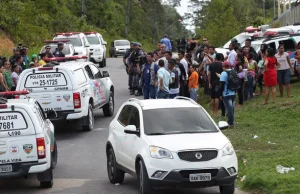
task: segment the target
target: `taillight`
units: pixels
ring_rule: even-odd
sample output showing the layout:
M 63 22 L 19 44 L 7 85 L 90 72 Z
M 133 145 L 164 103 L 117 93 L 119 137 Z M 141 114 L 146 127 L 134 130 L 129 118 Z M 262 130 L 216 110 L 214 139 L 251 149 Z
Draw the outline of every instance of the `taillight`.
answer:
M 81 104 L 80 93 L 73 93 L 73 97 L 74 107 L 75 109 L 80 108 L 81 108 Z
M 6 109 L 7 107 L 7 105 L 5 104 L 0 104 L 0 109 Z
M 43 137 L 39 138 L 36 139 L 37 143 L 37 147 L 38 159 L 41 159 L 46 158 L 46 151 L 45 142 Z

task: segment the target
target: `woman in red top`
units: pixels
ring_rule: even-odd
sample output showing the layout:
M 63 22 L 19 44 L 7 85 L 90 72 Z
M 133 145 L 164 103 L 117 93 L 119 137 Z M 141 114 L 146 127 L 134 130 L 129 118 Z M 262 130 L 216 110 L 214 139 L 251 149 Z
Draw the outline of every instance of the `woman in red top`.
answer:
M 277 75 L 277 70 L 280 66 L 280 65 L 277 61 L 277 60 L 274 56 L 274 52 L 272 48 L 268 48 L 266 52 L 266 57 L 264 63 L 264 69 L 265 67 L 264 76 L 265 94 L 265 100 L 264 105 L 269 103 L 268 102 L 268 101 L 270 93 L 270 89 L 272 88 L 272 93 L 273 103 L 275 102 L 276 96 Z

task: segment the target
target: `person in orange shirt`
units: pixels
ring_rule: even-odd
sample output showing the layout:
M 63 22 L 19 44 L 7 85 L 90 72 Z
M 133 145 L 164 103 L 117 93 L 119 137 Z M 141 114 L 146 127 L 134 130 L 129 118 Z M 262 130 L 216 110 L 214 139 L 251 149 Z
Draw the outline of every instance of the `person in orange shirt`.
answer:
M 190 78 L 189 76 L 189 80 L 188 89 L 190 94 L 190 98 L 194 100 L 196 102 L 197 102 L 198 88 L 198 81 L 199 77 L 197 72 L 196 71 L 196 67 L 194 66 L 190 66 L 190 69 L 189 69 L 191 73 Z

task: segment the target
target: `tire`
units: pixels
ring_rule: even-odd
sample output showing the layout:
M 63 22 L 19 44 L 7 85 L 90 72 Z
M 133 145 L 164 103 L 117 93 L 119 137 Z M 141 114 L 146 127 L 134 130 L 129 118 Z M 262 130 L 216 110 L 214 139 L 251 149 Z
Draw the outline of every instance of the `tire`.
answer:
M 54 149 L 52 153 L 51 154 L 51 168 L 54 169 L 56 167 L 58 158 L 58 154 L 56 140 L 54 140 Z
M 124 171 L 121 170 L 117 168 L 117 164 L 114 152 L 112 148 L 110 148 L 107 155 L 107 169 L 108 177 L 111 183 L 114 184 L 118 183 L 121 184 L 124 180 L 124 175 L 125 175 Z
M 226 186 L 220 186 L 220 193 L 223 194 L 234 194 L 235 192 L 235 184 L 233 183 L 232 185 Z
M 106 66 L 105 63 L 106 63 L 106 59 L 104 57 L 100 63 L 99 61 L 99 67 L 102 68 Z
M 91 104 L 89 104 L 88 113 L 88 115 L 83 118 L 82 130 L 83 129 L 85 131 L 92 131 L 94 127 L 94 117 L 93 108 Z
M 149 179 L 147 171 L 145 166 L 142 160 L 139 161 L 139 165 L 138 170 L 139 168 L 138 174 L 139 190 L 140 190 L 139 193 L 142 194 L 152 194 L 152 189 Z
M 52 168 L 50 168 L 44 172 L 40 173 L 37 174 L 37 177 L 40 182 L 40 187 L 43 188 L 52 188 L 53 184 L 53 177 Z
M 106 58 L 102 59 L 104 60 L 104 67 L 106 67 Z
M 103 114 L 107 117 L 113 116 L 114 112 L 114 95 L 112 91 L 110 91 L 109 102 L 105 105 L 103 107 Z

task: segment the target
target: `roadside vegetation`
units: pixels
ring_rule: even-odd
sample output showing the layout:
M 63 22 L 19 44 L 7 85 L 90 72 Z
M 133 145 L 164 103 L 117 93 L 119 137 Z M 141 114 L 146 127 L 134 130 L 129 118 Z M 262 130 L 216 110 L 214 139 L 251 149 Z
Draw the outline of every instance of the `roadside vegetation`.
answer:
M 294 77 L 291 91 L 293 97 L 289 98 L 285 97 L 282 98 L 278 97 L 275 104 L 270 103 L 267 105 L 263 105 L 263 96 L 255 96 L 254 100 L 247 101 L 242 108 L 235 108 L 235 128 L 222 131 L 231 141 L 236 150 L 239 162 L 239 172 L 237 182 L 238 187 L 247 191 L 252 191 L 259 194 L 294 194 L 299 193 L 300 189 L 299 178 L 300 180 L 300 150 L 299 121 L 300 113 L 299 109 L 300 105 L 300 82 Z M 211 109 L 209 105 L 210 99 L 202 94 L 200 90 L 199 103 L 211 114 Z M 296 171 L 291 171 L 287 174 L 281 174 L 277 172 L 276 168 L 277 164 L 286 167 L 294 167 Z M 222 118 L 214 118 L 217 123 Z M 256 138 L 253 136 L 259 136 Z

